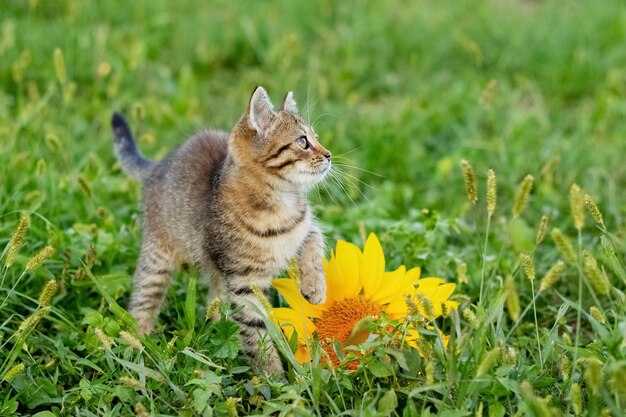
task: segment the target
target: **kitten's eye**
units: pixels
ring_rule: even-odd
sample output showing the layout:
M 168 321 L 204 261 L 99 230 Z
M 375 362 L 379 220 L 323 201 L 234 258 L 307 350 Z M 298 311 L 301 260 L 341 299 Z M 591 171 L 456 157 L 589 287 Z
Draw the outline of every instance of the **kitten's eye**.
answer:
M 297 139 L 296 138 L 296 143 L 303 149 L 308 149 L 310 145 L 308 139 L 307 140 L 306 136 L 302 136 Z

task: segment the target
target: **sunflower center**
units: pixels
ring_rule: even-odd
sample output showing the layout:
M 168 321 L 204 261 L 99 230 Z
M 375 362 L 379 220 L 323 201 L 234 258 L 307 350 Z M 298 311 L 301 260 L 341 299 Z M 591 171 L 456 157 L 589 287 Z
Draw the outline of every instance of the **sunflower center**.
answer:
M 381 310 L 380 305 L 361 296 L 350 298 L 335 303 L 327 310 L 323 314 L 316 322 L 317 332 L 320 341 L 325 342 L 329 340 L 338 340 L 343 346 L 351 334 L 356 324 L 363 319 L 369 316 L 379 317 Z M 364 331 L 362 335 L 354 335 L 351 340 L 351 344 L 361 343 L 367 339 L 368 333 Z M 357 336 L 355 341 L 354 336 Z

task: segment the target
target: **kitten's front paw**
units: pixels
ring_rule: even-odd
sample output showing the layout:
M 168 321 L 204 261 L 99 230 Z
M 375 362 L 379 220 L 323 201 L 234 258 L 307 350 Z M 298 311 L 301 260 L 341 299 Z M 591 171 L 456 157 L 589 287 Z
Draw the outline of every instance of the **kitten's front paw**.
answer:
M 324 303 L 326 299 L 326 284 L 325 279 L 323 274 L 315 278 L 310 278 L 306 279 L 305 275 L 303 273 L 301 280 L 301 286 L 300 290 L 302 295 L 308 302 L 315 305 Z

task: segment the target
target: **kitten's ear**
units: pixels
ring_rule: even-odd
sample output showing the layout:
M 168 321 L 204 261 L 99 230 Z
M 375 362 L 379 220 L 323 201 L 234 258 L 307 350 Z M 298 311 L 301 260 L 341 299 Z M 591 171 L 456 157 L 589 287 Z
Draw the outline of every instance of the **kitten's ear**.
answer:
M 258 86 L 252 94 L 248 108 L 248 122 L 251 128 L 262 134 L 269 126 L 275 116 L 274 108 L 264 87 Z
M 281 111 L 287 111 L 293 113 L 298 113 L 297 104 L 294 98 L 293 99 L 293 95 L 292 91 L 289 91 L 286 95 L 281 106 Z

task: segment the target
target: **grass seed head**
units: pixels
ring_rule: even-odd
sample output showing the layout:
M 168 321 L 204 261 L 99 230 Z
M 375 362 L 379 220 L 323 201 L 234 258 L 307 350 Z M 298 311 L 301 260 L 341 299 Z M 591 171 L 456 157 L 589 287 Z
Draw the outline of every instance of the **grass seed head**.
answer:
M 32 314 L 25 318 L 20 325 L 18 329 L 18 333 L 27 333 L 31 331 L 35 328 L 42 318 L 46 317 L 51 311 L 51 306 L 44 306 L 39 308 Z
M 497 85 L 497 80 L 495 79 L 490 79 L 485 86 L 482 91 L 480 100 L 481 104 L 486 105 L 488 105 L 492 103 L 496 91 Z
M 548 289 L 553 288 L 560 280 L 561 276 L 565 269 L 565 264 L 561 259 L 551 266 L 551 267 L 541 281 L 540 286 L 540 291 L 544 291 Z
M 138 390 L 142 388 L 140 381 L 139 381 L 131 376 L 123 376 L 119 378 L 119 380 L 122 384 L 135 389 L 136 390 Z
M 8 244 L 4 261 L 6 267 L 11 267 L 24 244 L 24 240 L 26 235 L 26 232 L 30 225 L 30 214 L 27 212 L 20 212 L 20 219 L 17 227 L 10 240 Z
M 222 302 L 220 298 L 215 298 L 211 303 L 208 308 L 205 316 L 206 320 L 210 320 L 211 319 L 215 316 L 218 311 L 220 307 Z
M 7 371 L 3 377 L 3 381 L 5 382 L 9 382 L 13 380 L 17 376 L 25 371 L 25 366 L 22 362 L 13 366 Z
M 559 251 L 568 262 L 574 264 L 577 258 L 576 252 L 571 242 L 567 236 L 563 234 L 561 230 L 555 227 L 551 232 L 551 236 L 556 246 Z
M 427 296 L 422 293 L 418 292 L 416 296 L 419 306 L 421 306 L 424 312 L 425 318 L 429 320 L 433 320 L 434 318 L 434 310 L 432 302 L 432 300 Z
M 570 378 L 572 369 L 572 363 L 570 359 L 567 355 L 563 355 L 560 362 L 559 367 L 559 368 L 563 381 L 567 380 Z
M 471 165 L 465 160 L 461 160 L 461 166 L 465 188 L 468 198 L 474 205 L 478 198 L 476 178 L 474 171 Z
M 478 367 L 476 372 L 476 376 L 478 377 L 489 372 L 501 357 L 502 352 L 500 347 L 497 347 L 492 350 L 486 353 L 483 358 Z
M 462 314 L 466 321 L 474 328 L 478 328 L 480 325 L 480 323 L 475 313 L 470 307 L 466 307 L 462 312 Z
M 598 225 L 604 226 L 604 222 L 603 217 L 598 207 L 592 197 L 587 194 L 585 194 L 584 199 L 587 209 Z
M 29 259 L 26 265 L 26 270 L 32 270 L 37 268 L 42 265 L 45 260 L 49 258 L 54 254 L 55 250 L 51 245 L 47 245 L 33 256 L 33 257 Z
M 534 178 L 532 175 L 527 175 L 523 180 L 518 187 L 515 197 L 512 212 L 514 218 L 518 218 L 525 208 L 528 203 L 529 196 L 533 186 Z
M 506 307 L 510 317 L 514 321 L 518 321 L 521 314 L 521 306 L 519 296 L 516 287 L 515 282 L 512 276 L 508 276 L 505 280 L 504 286 Z
M 237 404 L 240 400 L 241 399 L 237 398 L 231 396 L 231 397 L 227 398 L 226 402 L 225 403 L 228 417 L 237 417 L 238 415 L 237 408 Z
M 456 274 L 457 276 L 457 281 L 460 283 L 467 284 L 468 282 L 467 269 L 467 265 L 465 262 L 461 262 L 457 264 Z
M 39 306 L 46 306 L 50 305 L 52 299 L 58 290 L 58 282 L 54 279 L 50 279 L 46 284 L 42 290 L 40 295 L 38 301 Z
M 57 79 L 61 84 L 65 84 L 67 81 L 67 74 L 65 62 L 63 53 L 60 48 L 55 48 L 53 54 L 53 61 L 55 73 Z
M 78 184 L 82 192 L 84 193 L 86 197 L 91 197 L 92 195 L 92 189 L 90 184 L 86 177 L 84 175 L 80 174 L 77 178 Z
M 138 402 L 138 403 L 135 404 L 134 409 L 137 417 L 150 417 L 150 415 L 146 409 L 142 404 Z
M 431 359 L 426 362 L 425 367 L 425 381 L 426 385 L 431 385 L 434 383 L 434 379 L 435 367 L 433 360 Z
M 411 296 L 411 295 L 407 294 L 405 297 L 405 302 L 407 306 L 407 315 L 412 317 L 416 317 L 420 315 L 418 306 L 417 305 Z
M 578 383 L 573 383 L 570 390 L 570 399 L 573 412 L 577 416 L 581 416 L 583 409 L 583 400 L 582 389 Z
M 95 328 L 94 331 L 95 334 L 98 338 L 99 339 L 102 346 L 105 350 L 110 350 L 113 344 L 113 340 L 101 329 L 99 328 Z
M 536 245 L 539 245 L 543 240 L 545 236 L 547 229 L 548 223 L 548 219 L 547 215 L 543 214 L 541 219 L 540 222 L 537 232 L 536 237 Z
M 273 308 L 271 304 L 265 295 L 263 291 L 258 285 L 253 285 L 252 284 L 251 289 L 253 293 L 256 297 L 261 305 L 266 311 L 268 314 L 272 314 Z
M 574 222 L 576 229 L 581 230 L 584 226 L 585 221 L 584 204 L 584 199 L 583 194 L 579 186 L 574 183 L 570 189 L 569 196 L 570 206 Z
M 599 295 L 606 295 L 610 292 L 611 285 L 607 278 L 598 265 L 596 259 L 588 251 L 583 251 L 583 271 L 595 293 Z
M 615 393 L 619 396 L 626 396 L 626 362 L 622 361 L 613 364 L 610 371 L 611 381 L 611 386 Z
M 47 166 L 46 161 L 42 158 L 38 160 L 36 165 L 35 172 L 38 177 L 44 176 L 47 169 Z
M 487 203 L 487 212 L 489 217 L 491 217 L 495 211 L 496 205 L 496 187 L 497 189 L 495 172 L 493 169 L 489 169 L 487 175 L 487 193 L 486 197 Z
M 570 347 L 574 345 L 573 344 L 570 336 L 569 333 L 563 333 L 561 337 L 565 345 Z
M 295 280 L 298 287 L 299 289 L 300 283 L 301 274 L 300 271 L 299 266 L 296 259 L 292 258 L 289 262 L 289 264 L 287 270 L 288 274 L 290 278 Z
M 143 345 L 141 343 L 135 336 L 130 333 L 126 331 L 122 330 L 121 332 L 120 330 L 120 337 L 123 342 L 132 347 L 140 351 L 144 349 Z
M 530 281 L 534 281 L 536 277 L 536 272 L 535 267 L 534 258 L 528 254 L 522 253 L 520 256 L 523 269 L 525 274 Z
M 595 306 L 591 306 L 590 309 L 590 314 L 597 322 L 601 324 L 605 324 L 606 323 L 606 319 L 604 315 L 601 310 L 597 307 Z
M 585 362 L 585 370 L 583 375 L 584 377 L 585 383 L 592 392 L 597 393 L 604 379 L 602 368 L 603 364 L 597 359 L 590 357 Z

